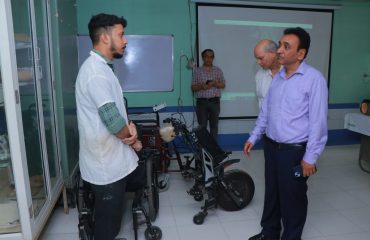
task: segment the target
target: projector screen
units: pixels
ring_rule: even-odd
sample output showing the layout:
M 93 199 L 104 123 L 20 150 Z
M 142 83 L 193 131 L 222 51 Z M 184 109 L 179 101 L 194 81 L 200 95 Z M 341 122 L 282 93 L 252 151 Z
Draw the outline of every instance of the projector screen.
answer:
M 233 5 L 213 5 L 198 3 L 197 8 L 198 64 L 202 65 L 201 52 L 208 47 L 215 51 L 215 56 L 214 65 L 220 67 L 223 71 L 225 79 L 226 87 L 222 92 L 220 117 L 233 118 L 252 118 L 257 116 L 259 111 L 257 98 L 255 92 L 256 87 L 255 80 L 255 74 L 260 68 L 254 57 L 254 47 L 259 40 L 266 38 L 273 40 L 277 43 L 282 35 L 284 29 L 291 27 L 302 27 L 311 35 L 311 45 L 306 60 L 307 63 L 313 66 L 322 72 L 327 80 L 329 73 L 332 27 L 333 10 L 279 8 L 248 6 L 243 5 L 239 6 Z

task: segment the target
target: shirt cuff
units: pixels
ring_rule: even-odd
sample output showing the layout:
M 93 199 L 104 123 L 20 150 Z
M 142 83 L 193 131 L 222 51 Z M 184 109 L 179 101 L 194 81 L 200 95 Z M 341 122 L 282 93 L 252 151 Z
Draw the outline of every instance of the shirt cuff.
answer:
M 108 128 L 111 133 L 118 133 L 126 124 L 125 120 L 121 117 L 122 118 L 118 118 L 113 124 L 108 127 L 110 128 Z
M 126 122 L 119 112 L 117 107 L 116 107 L 115 103 L 111 102 L 110 102 L 98 108 L 98 112 L 101 119 L 103 123 L 106 127 L 110 133 L 115 134 L 119 132 L 126 124 Z
M 254 146 L 256 142 L 258 140 L 257 137 L 258 136 L 252 135 L 251 135 L 247 141 L 251 142 Z
M 318 158 L 318 155 L 313 153 L 306 152 L 304 155 L 303 159 L 306 163 L 311 164 L 315 164 Z

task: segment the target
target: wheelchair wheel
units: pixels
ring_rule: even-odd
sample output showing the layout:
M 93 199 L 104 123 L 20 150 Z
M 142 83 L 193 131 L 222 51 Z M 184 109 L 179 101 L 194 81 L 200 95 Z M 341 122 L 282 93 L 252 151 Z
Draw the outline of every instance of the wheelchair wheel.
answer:
M 146 229 L 144 233 L 145 237 L 146 240 L 160 240 L 162 236 L 162 232 L 160 228 L 156 226 L 152 226 L 154 225 L 150 226 Z
M 203 195 L 201 194 L 197 194 L 193 196 L 195 201 L 198 201 L 199 202 L 203 200 Z
M 208 215 L 204 212 L 199 212 L 198 214 L 194 215 L 193 220 L 194 223 L 198 225 L 200 225 L 204 223 L 205 217 Z
M 151 221 L 155 221 L 158 212 L 159 206 L 159 195 L 157 185 L 158 187 L 158 180 L 157 173 L 153 170 L 153 166 L 152 157 L 151 157 L 146 160 L 145 165 L 146 163 L 146 183 L 147 191 L 148 211 L 148 215 Z
M 75 193 L 77 199 L 75 200 L 76 202 L 78 213 L 78 220 L 79 238 L 82 240 L 92 240 L 93 238 L 93 230 L 94 220 L 93 203 L 94 199 L 92 195 L 91 191 L 88 187 L 83 185 L 83 182 L 79 175 L 77 179 L 76 190 L 77 190 L 76 195 Z
M 236 211 L 242 209 L 248 205 L 252 199 L 254 195 L 255 186 L 253 181 L 249 174 L 243 171 L 239 170 L 231 170 L 226 172 L 225 172 L 224 176 L 221 182 L 218 186 L 217 191 L 217 202 L 224 210 L 229 211 Z

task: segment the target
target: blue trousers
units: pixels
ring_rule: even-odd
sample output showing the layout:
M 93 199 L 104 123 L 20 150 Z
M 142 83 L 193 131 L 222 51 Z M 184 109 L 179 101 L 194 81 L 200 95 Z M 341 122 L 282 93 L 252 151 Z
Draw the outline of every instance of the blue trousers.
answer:
M 307 178 L 303 177 L 295 178 L 293 171 L 294 166 L 299 165 L 305 152 L 305 146 L 283 146 L 275 144 L 265 138 L 264 144 L 265 166 L 265 194 L 263 214 L 261 222 L 262 232 L 264 235 L 273 239 L 279 239 L 281 231 L 281 222 L 283 225 L 284 230 L 281 236 L 281 240 L 300 240 L 307 216 L 307 207 L 308 203 L 307 196 Z

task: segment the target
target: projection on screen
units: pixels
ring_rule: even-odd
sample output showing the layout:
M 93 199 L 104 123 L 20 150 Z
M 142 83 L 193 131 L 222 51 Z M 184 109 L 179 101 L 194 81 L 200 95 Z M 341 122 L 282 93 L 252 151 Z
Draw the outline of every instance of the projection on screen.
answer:
M 256 44 L 260 39 L 267 38 L 278 42 L 283 33 L 283 30 L 289 27 L 301 27 L 308 31 L 311 37 L 311 45 L 306 61 L 309 64 L 320 70 L 328 80 L 331 41 L 332 23 L 332 11 L 328 10 L 299 10 L 285 9 L 257 8 L 242 6 L 238 7 L 221 5 L 211 5 L 197 4 L 198 23 L 198 43 L 199 55 L 198 63 L 202 63 L 200 56 L 201 51 L 207 48 L 214 49 L 215 53 L 214 65 L 218 66 L 223 70 L 226 82 L 226 87 L 222 93 L 220 117 L 256 117 L 259 113 L 257 98 L 255 92 L 256 85 L 254 77 L 259 68 L 254 57 L 253 51 Z

